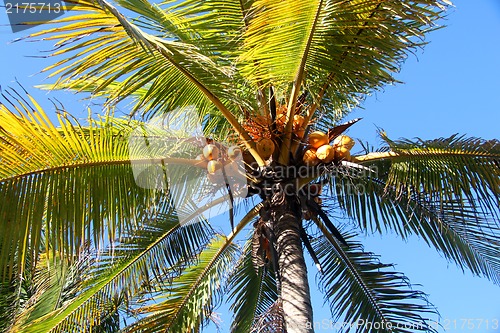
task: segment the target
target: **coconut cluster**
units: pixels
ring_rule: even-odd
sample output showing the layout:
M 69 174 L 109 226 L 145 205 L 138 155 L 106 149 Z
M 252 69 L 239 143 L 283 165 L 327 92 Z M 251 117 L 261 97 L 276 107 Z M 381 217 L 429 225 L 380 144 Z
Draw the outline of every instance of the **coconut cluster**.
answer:
M 342 160 L 350 160 L 351 158 L 350 151 L 355 143 L 353 139 L 345 135 L 341 135 L 335 138 L 331 146 L 329 143 L 329 137 L 327 134 L 320 131 L 315 131 L 308 135 L 308 148 L 303 155 L 303 163 L 312 167 L 322 163 L 328 164 L 333 161 L 338 162 Z
M 236 145 L 228 147 L 220 146 L 213 144 L 207 144 L 203 149 L 203 153 L 196 158 L 199 160 L 203 160 L 207 162 L 206 168 L 207 170 L 209 179 L 214 183 L 224 180 L 216 177 L 216 173 L 223 168 L 226 172 L 227 176 L 235 176 L 239 173 L 237 161 L 241 156 L 242 152 L 240 147 Z M 221 176 L 220 172 L 218 176 Z

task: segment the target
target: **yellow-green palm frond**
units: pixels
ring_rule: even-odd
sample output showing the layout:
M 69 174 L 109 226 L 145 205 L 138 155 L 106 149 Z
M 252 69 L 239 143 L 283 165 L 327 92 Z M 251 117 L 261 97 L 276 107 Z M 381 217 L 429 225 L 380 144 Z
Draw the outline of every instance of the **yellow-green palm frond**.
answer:
M 124 332 L 158 332 L 173 331 L 180 332 L 197 330 L 204 321 L 208 320 L 217 297 L 221 292 L 222 282 L 234 263 L 239 252 L 238 247 L 229 240 L 219 236 L 200 254 L 195 264 L 190 266 L 178 277 L 160 287 L 163 292 L 153 299 L 156 304 L 146 305 L 138 311 L 148 316 L 125 328 Z
M 127 17 L 121 13 L 119 9 L 106 0 L 100 0 L 96 2 L 80 1 L 73 3 L 70 9 L 77 12 L 86 12 L 53 21 L 58 26 L 30 35 L 34 37 L 42 35 L 47 39 L 59 40 L 56 44 L 57 50 L 51 55 L 64 55 L 63 59 L 45 70 L 53 70 L 52 75 L 60 78 L 52 87 L 78 89 L 96 94 L 109 93 L 108 98 L 114 103 L 134 94 L 139 97 L 133 113 L 139 109 L 141 114 L 149 116 L 168 112 L 180 107 L 195 105 L 202 115 L 217 113 L 229 123 L 258 163 L 263 166 L 263 161 L 256 151 L 252 140 L 237 118 L 241 116 L 241 109 L 251 99 L 238 93 L 248 91 L 229 66 L 216 62 L 208 56 L 200 52 L 200 48 L 193 44 L 180 41 L 168 33 L 156 34 L 146 27 L 141 27 L 141 17 Z M 119 2 L 131 12 L 138 11 L 144 14 L 154 15 L 159 20 L 172 20 L 181 19 L 181 14 L 169 14 L 168 10 L 161 10 L 146 2 L 124 2 Z M 190 16 L 182 18 L 188 24 Z M 140 5 L 137 9 L 133 4 Z
M 390 163 L 390 167 L 386 182 L 386 188 L 394 191 L 397 196 L 405 195 L 410 197 L 417 193 L 424 193 L 432 200 L 462 201 L 465 207 L 469 204 L 480 212 L 491 214 L 495 214 L 500 203 L 500 143 L 496 140 L 488 141 L 476 138 L 466 138 L 462 136 L 454 135 L 449 138 L 443 138 L 427 141 L 422 140 L 412 141 L 408 140 L 392 141 L 383 135 L 390 150 L 386 155 L 376 155 L 360 157 L 360 162 L 365 165 L 374 165 L 379 161 L 386 164 Z
M 168 198 L 163 188 L 138 187 L 131 163 L 130 150 L 130 140 L 134 127 L 132 123 L 110 117 L 99 120 L 89 119 L 89 126 L 82 126 L 61 110 L 57 115 L 59 126 L 54 125 L 37 103 L 29 95 L 25 98 L 12 92 L 4 104 L 0 104 L 0 194 L 2 198 L 0 206 L 0 265 L 3 277 L 8 279 L 21 277 L 28 257 L 36 258 L 39 251 L 58 251 L 64 255 L 71 254 L 88 241 L 96 245 L 110 244 L 122 234 L 141 225 L 144 218 L 150 216 L 151 208 Z M 133 150 L 135 161 L 145 161 L 142 157 L 151 158 L 139 147 Z M 168 154 L 164 150 L 160 152 L 149 151 L 160 157 Z
M 292 82 L 299 71 L 303 70 L 303 63 L 306 58 L 309 44 L 318 17 L 317 13 L 323 5 L 323 1 L 280 1 L 258 0 L 253 3 L 248 15 L 249 24 L 243 36 L 244 42 L 244 51 L 239 59 L 243 64 L 242 68 L 243 74 L 255 83 L 261 80 L 265 85 L 273 84 L 279 87 Z
M 182 267 L 180 275 L 168 281 L 160 281 L 155 285 L 157 289 L 143 295 L 147 302 L 136 311 L 140 315 L 137 321 L 124 329 L 125 332 L 133 332 L 198 331 L 200 327 L 209 320 L 213 309 L 225 289 L 225 280 L 237 262 L 240 251 L 239 247 L 233 243 L 235 238 L 247 224 L 253 220 L 258 213 L 261 205 L 257 205 L 244 216 L 233 231 L 226 237 L 220 235 L 212 239 L 210 243 L 200 254 L 195 261 L 186 267 Z
M 32 272 L 26 272 L 23 282 L 18 282 L 22 291 L 19 295 L 19 299 L 14 309 L 15 315 L 11 323 L 10 332 L 17 332 L 23 331 L 22 327 L 26 324 L 33 322 L 47 314 L 52 312 L 64 305 L 72 296 L 81 290 L 84 278 L 93 263 L 93 259 L 89 252 L 89 247 L 84 247 L 80 252 L 71 262 L 64 258 L 58 253 L 42 253 L 36 262 L 36 266 Z
M 322 103 L 334 119 L 338 119 L 351 107 L 356 105 L 360 98 L 371 91 L 394 81 L 392 74 L 398 71 L 400 63 L 406 58 L 408 52 L 422 43 L 425 33 L 433 27 L 433 22 L 440 18 L 443 6 L 438 0 L 396 1 L 365 0 L 347 1 L 284 1 L 276 2 L 263 0 L 254 2 L 249 12 L 249 26 L 244 35 L 244 51 L 240 58 L 243 74 L 255 84 L 259 81 L 280 86 L 293 82 L 296 74 L 304 70 L 304 80 L 299 83 L 299 88 L 310 91 L 314 104 L 314 110 Z
M 35 321 L 27 322 L 22 329 L 23 332 L 91 332 L 98 326 L 111 314 L 119 310 L 126 315 L 130 301 L 142 293 L 150 292 L 154 284 L 163 283 L 167 284 L 172 278 L 177 277 L 185 266 L 193 263 L 193 259 L 208 243 L 214 234 L 207 222 L 203 220 L 201 211 L 195 210 L 188 224 L 180 225 L 172 206 L 167 204 L 165 212 L 160 213 L 153 219 L 147 222 L 144 227 L 125 237 L 114 247 L 112 257 L 107 257 L 105 252 L 98 256 L 98 260 L 87 273 L 90 278 L 86 281 L 80 291 L 64 304 Z
M 313 113 L 321 101 L 323 106 L 322 113 L 328 113 L 330 121 L 338 120 L 369 93 L 385 85 L 395 82 L 393 74 L 399 71 L 400 66 L 410 52 L 424 43 L 425 34 L 436 27 L 435 22 L 441 17 L 444 6 L 439 0 L 414 0 L 404 1 L 357 0 L 353 1 L 327 1 L 322 15 L 317 26 L 306 65 L 306 89 L 312 93 L 315 103 L 309 112 Z
M 217 85 L 227 80 L 228 73 L 223 66 L 218 66 L 209 58 L 199 52 L 195 46 L 171 39 L 171 35 L 157 36 L 144 31 L 136 24 L 128 20 L 113 7 L 90 1 L 79 1 L 68 8 L 73 15 L 54 21 L 56 27 L 32 34 L 32 38 L 43 36 L 45 40 L 57 40 L 53 56 L 64 56 L 64 58 L 44 70 L 50 72 L 50 77 L 58 77 L 57 81 L 52 87 L 88 91 L 98 94 L 104 90 L 109 93 L 105 96 L 112 102 L 117 102 L 145 88 L 148 93 L 139 95 L 135 110 L 149 104 L 150 111 L 161 109 L 165 111 L 174 109 L 179 106 L 198 105 L 202 111 L 213 106 L 202 89 L 214 89 L 212 93 L 225 91 Z M 142 1 L 142 7 L 136 7 L 138 11 L 149 5 L 151 10 L 157 7 Z M 168 14 L 164 13 L 164 19 L 169 20 Z

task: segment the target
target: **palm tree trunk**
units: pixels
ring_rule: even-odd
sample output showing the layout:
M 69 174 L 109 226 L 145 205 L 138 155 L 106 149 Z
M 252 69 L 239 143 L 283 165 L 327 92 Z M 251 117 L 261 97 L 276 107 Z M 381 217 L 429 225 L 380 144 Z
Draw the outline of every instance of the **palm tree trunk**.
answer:
M 271 209 L 274 222 L 274 229 L 277 241 L 278 260 L 281 284 L 281 292 L 284 316 L 287 333 L 301 333 L 305 332 L 309 333 L 313 332 L 313 318 L 309 287 L 307 275 L 307 268 L 305 263 L 300 235 L 300 209 L 294 196 L 285 196 L 282 192 L 279 194 L 275 194 L 272 199 Z

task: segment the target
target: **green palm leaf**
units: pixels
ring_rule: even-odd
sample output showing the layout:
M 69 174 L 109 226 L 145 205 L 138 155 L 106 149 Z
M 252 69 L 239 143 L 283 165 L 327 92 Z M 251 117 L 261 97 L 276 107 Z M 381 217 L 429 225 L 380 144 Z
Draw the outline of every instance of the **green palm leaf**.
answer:
M 234 313 L 234 319 L 231 326 L 231 332 L 251 332 L 255 326 L 257 318 L 265 314 L 268 309 L 278 300 L 278 294 L 276 288 L 276 282 L 273 269 L 269 267 L 264 268 L 260 267 L 257 273 L 252 261 L 251 238 L 247 241 L 243 250 L 243 254 L 231 275 L 228 283 L 229 301 L 232 301 L 231 308 Z
M 469 139 L 454 136 L 448 139 L 441 139 L 425 142 L 391 142 L 391 151 L 374 152 L 357 158 L 358 163 L 370 167 L 372 171 L 362 170 L 354 177 L 342 176 L 335 179 L 336 198 L 349 215 L 358 219 L 361 229 L 379 232 L 391 229 L 404 238 L 412 234 L 417 235 L 463 269 L 468 268 L 475 274 L 481 274 L 498 283 L 500 276 L 499 245 L 500 226 L 498 220 L 499 177 L 500 173 L 498 162 L 500 158 L 497 141 L 484 141 L 473 138 Z
M 394 332 L 436 331 L 424 317 L 435 312 L 428 304 L 424 293 L 412 289 L 404 275 L 390 270 L 391 265 L 382 264 L 373 254 L 364 251 L 361 244 L 352 240 L 353 234 L 343 233 L 344 238 L 348 240 L 348 247 L 341 246 L 320 221 L 316 220 L 318 226 L 324 234 L 312 243 L 325 273 L 321 276 L 320 280 L 327 299 L 330 303 L 333 317 L 335 321 L 341 318 L 343 322 L 348 323 L 341 329 L 349 332 L 349 328 L 356 332 Z
M 310 41 L 317 17 L 317 13 L 322 5 L 322 1 L 280 1 L 280 2 L 262 0 L 254 2 L 249 12 L 249 24 L 244 34 L 244 51 L 239 60 L 244 64 L 242 71 L 244 75 L 254 82 L 261 81 L 267 86 L 270 82 L 277 86 L 292 82 L 297 74 L 303 70 Z M 302 80 L 298 79 L 299 85 Z
M 79 331 L 83 332 L 92 331 L 96 325 L 100 325 L 105 318 L 121 304 L 116 304 L 112 309 L 105 304 L 113 304 L 114 300 L 122 298 L 129 300 L 151 289 L 152 277 L 160 282 L 168 281 L 179 274 L 183 267 L 190 264 L 194 258 L 213 236 L 213 232 L 206 222 L 201 219 L 201 214 L 204 209 L 198 209 L 191 213 L 192 222 L 181 226 L 171 206 L 167 205 L 165 212 L 161 212 L 150 222 L 146 224 L 144 228 L 125 238 L 113 248 L 114 255 L 110 258 L 103 256 L 88 274 L 91 278 L 86 282 L 85 287 L 67 304 L 63 307 L 59 306 L 55 311 L 48 313 L 43 317 L 23 327 L 23 332 L 56 332 Z
M 189 266 L 184 273 L 161 288 L 165 291 L 155 299 L 156 304 L 144 306 L 139 312 L 149 315 L 126 328 L 124 332 L 161 332 L 170 330 L 175 331 L 187 331 L 196 329 L 209 317 L 213 306 L 213 299 L 220 290 L 223 276 L 227 274 L 234 262 L 239 251 L 237 247 L 229 241 L 222 238 L 217 238 L 201 253 L 196 264 Z
M 130 332 L 187 331 L 196 330 L 208 319 L 219 297 L 224 289 L 223 282 L 235 264 L 240 251 L 238 247 L 233 243 L 234 239 L 239 233 L 256 215 L 260 206 L 256 206 L 247 213 L 238 224 L 231 234 L 226 237 L 219 236 L 213 239 L 209 245 L 202 251 L 196 262 L 188 267 L 177 277 L 158 286 L 158 293 L 152 300 L 157 304 L 148 304 L 139 309 L 138 313 L 145 317 L 126 327 L 123 331 Z
M 135 108 L 148 104 L 148 115 L 157 114 L 160 101 L 168 101 L 167 105 L 163 104 L 162 113 L 181 107 L 196 105 L 203 116 L 217 109 L 245 144 L 260 166 L 265 164 L 255 149 L 252 139 L 234 115 L 239 113 L 241 105 L 230 92 L 235 85 L 229 82 L 230 74 L 227 69 L 199 52 L 195 46 L 169 39 L 169 35 L 154 35 L 147 32 L 137 24 L 128 19 L 115 7 L 105 0 L 101 0 L 97 3 L 81 1 L 75 3 L 70 9 L 77 11 L 89 11 L 93 14 L 77 15 L 55 21 L 55 23 L 68 23 L 61 27 L 39 32 L 31 36 L 56 34 L 50 39 L 60 39 L 63 47 L 53 55 L 76 51 L 51 67 L 60 67 L 52 74 L 68 78 L 60 88 L 88 87 L 87 82 L 94 83 L 95 93 L 99 93 L 110 84 L 122 80 L 114 94 L 110 96 L 114 103 L 132 94 L 137 90 L 147 86 L 148 92 Z M 223 101 L 224 97 L 234 102 L 231 110 Z M 130 10 L 136 10 L 134 6 L 124 0 L 125 6 Z M 143 4 L 138 10 L 147 10 L 148 5 Z M 66 47 L 71 41 L 77 44 Z M 95 87 L 95 82 L 102 82 L 99 86 Z M 149 6 L 150 11 L 155 6 Z M 93 22 L 87 25 L 89 19 Z M 89 35 L 95 38 L 87 39 Z

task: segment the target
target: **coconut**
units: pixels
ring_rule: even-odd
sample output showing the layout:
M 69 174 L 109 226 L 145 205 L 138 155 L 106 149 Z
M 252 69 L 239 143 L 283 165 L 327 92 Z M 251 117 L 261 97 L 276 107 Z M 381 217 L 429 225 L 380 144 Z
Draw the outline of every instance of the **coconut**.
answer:
M 318 148 L 316 152 L 316 155 L 320 161 L 321 160 L 324 163 L 329 163 L 333 161 L 335 155 L 335 151 L 333 147 L 327 144 Z
M 221 162 L 220 161 L 212 160 L 208 162 L 207 166 L 207 170 L 209 174 L 215 174 L 217 170 L 220 170 L 223 166 Z
M 276 116 L 276 124 L 281 127 L 285 125 L 287 118 L 287 114 L 285 113 L 278 113 Z
M 271 139 L 265 138 L 261 138 L 257 143 L 256 147 L 257 151 L 262 158 L 266 160 L 267 159 L 273 155 L 275 149 L 275 145 L 274 143 Z
M 294 131 L 295 130 L 303 127 L 305 119 L 302 115 L 294 115 L 293 124 Z
M 228 157 L 232 160 L 234 161 L 235 160 L 239 157 L 241 156 L 241 150 L 239 146 L 235 145 L 228 148 Z
M 329 140 L 328 136 L 324 133 L 320 131 L 316 131 L 314 132 L 309 134 L 308 141 L 309 145 L 314 148 L 318 148 L 329 143 Z
M 304 152 L 303 159 L 304 164 L 311 167 L 316 166 L 320 162 L 316 155 L 316 150 L 314 149 L 309 149 Z
M 343 146 L 338 146 L 335 150 L 335 159 L 338 160 L 345 160 L 349 161 L 351 157 L 350 152 L 350 150 Z
M 355 145 L 355 141 L 353 139 L 346 135 L 340 135 L 334 139 L 333 144 L 335 146 L 348 148 L 346 149 L 350 150 Z
M 216 160 L 219 156 L 219 149 L 213 144 L 209 144 L 205 146 L 203 150 L 203 154 L 206 159 L 210 161 L 212 160 Z

